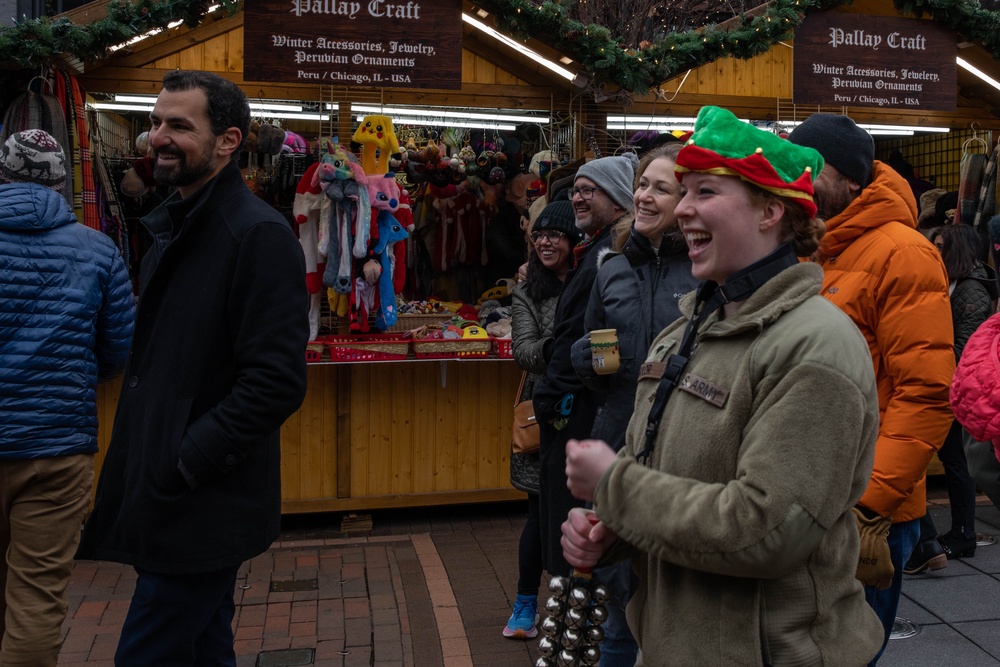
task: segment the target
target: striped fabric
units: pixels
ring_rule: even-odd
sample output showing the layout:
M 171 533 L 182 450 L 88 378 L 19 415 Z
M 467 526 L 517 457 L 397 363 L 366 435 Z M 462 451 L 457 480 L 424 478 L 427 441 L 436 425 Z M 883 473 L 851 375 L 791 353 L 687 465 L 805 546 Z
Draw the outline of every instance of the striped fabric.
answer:
M 86 226 L 99 230 L 101 228 L 93 170 L 93 164 L 90 146 L 88 127 L 85 111 L 84 94 L 77 77 L 70 76 L 70 81 L 72 86 L 74 118 L 78 133 L 79 155 L 79 162 L 82 174 L 83 221 Z
M 42 129 L 55 138 L 68 154 L 69 139 L 62 98 L 57 96 L 28 90 L 16 98 L 9 106 L 3 118 L 3 126 L 0 132 L 0 144 L 12 134 L 29 129 Z M 63 192 L 68 203 L 72 204 L 72 195 L 73 189 L 72 170 L 67 169 Z M 49 85 L 49 90 L 53 88 L 49 81 L 36 76 L 35 80 L 42 81 Z

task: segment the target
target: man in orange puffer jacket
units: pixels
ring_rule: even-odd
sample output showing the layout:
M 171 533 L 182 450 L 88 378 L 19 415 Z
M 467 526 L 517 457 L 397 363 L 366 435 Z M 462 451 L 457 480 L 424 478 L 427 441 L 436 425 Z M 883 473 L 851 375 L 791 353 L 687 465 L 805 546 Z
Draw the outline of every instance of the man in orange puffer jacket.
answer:
M 814 260 L 822 265 L 825 275 L 821 293 L 850 316 L 868 341 L 877 380 L 880 422 L 872 479 L 857 507 L 863 538 L 866 527 L 889 525 L 887 538 L 894 574 L 865 582 L 867 599 L 882 621 L 887 643 L 899 601 L 903 568 L 919 538 L 919 520 L 926 512 L 925 473 L 931 457 L 943 444 L 953 418 L 947 396 L 955 365 L 947 276 L 942 260 L 932 244 L 916 230 L 917 205 L 907 182 L 889 166 L 874 159 L 874 143 L 870 135 L 845 116 L 817 113 L 794 129 L 788 140 L 820 151 L 826 164 L 814 183 L 819 216 L 826 220 L 827 230 Z

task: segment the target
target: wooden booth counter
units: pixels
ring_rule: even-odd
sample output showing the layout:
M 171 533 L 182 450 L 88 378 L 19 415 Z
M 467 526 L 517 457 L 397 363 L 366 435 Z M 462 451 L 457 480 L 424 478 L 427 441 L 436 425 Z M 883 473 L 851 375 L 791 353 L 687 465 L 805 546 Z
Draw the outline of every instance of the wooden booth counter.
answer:
M 323 363 L 308 365 L 308 390 L 302 407 L 281 427 L 282 513 L 364 510 L 520 499 L 526 496 L 509 485 L 509 461 L 513 399 L 521 373 L 512 360 L 489 358 L 472 360 L 411 360 L 395 362 Z M 108 442 L 121 380 L 99 387 L 100 450 L 96 462 L 99 471 Z

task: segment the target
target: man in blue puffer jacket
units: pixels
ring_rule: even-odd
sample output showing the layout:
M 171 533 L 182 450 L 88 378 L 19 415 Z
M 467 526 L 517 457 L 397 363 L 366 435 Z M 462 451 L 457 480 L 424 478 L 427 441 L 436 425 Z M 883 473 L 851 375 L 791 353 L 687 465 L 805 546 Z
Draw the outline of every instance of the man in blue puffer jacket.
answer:
M 65 177 L 65 156 L 57 141 L 43 130 L 29 130 L 13 134 L 0 148 L 0 550 L 6 558 L 0 559 L 0 636 L 0 666 L 55 666 L 62 642 L 60 630 L 67 608 L 66 594 L 84 515 L 91 496 L 98 427 L 96 395 L 98 381 L 119 375 L 125 364 L 132 335 L 135 305 L 131 285 L 122 256 L 108 236 L 79 224 L 61 192 Z

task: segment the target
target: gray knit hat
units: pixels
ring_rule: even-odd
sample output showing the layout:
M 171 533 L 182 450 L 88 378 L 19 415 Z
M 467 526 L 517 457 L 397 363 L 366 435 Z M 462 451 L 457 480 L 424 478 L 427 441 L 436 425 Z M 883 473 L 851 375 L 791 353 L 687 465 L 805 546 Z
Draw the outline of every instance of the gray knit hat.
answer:
M 35 183 L 62 192 L 66 177 L 65 157 L 62 147 L 51 135 L 41 129 L 31 129 L 12 134 L 0 148 L 0 183 Z
M 585 177 L 594 182 L 596 186 L 603 190 L 612 200 L 622 208 L 631 213 L 634 209 L 633 192 L 633 186 L 635 170 L 638 164 L 638 159 L 634 153 L 626 153 L 625 155 L 602 158 L 588 162 L 578 169 L 575 178 Z
M 795 144 L 812 148 L 819 152 L 827 163 L 864 188 L 871 182 L 874 165 L 874 142 L 870 134 L 861 128 L 851 119 L 845 116 L 826 113 L 816 113 L 794 128 L 787 139 Z

